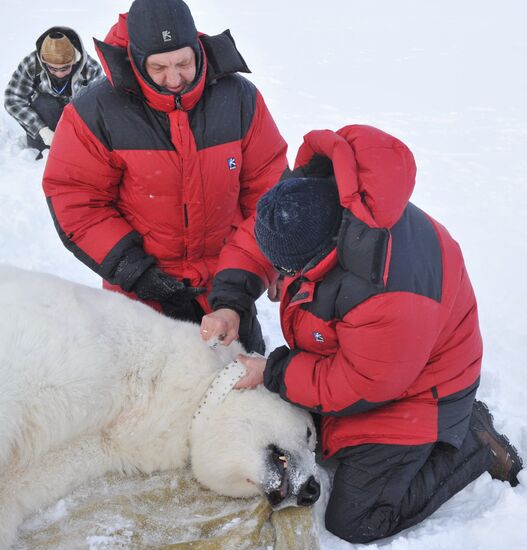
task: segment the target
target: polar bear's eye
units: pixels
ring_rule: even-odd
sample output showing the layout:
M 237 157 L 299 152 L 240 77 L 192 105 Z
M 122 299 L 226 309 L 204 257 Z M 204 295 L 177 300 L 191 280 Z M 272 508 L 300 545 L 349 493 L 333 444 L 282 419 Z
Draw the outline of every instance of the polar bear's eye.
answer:
M 307 428 L 307 434 L 306 439 L 309 444 L 310 437 L 311 439 L 312 432 L 310 428 L 308 426 Z

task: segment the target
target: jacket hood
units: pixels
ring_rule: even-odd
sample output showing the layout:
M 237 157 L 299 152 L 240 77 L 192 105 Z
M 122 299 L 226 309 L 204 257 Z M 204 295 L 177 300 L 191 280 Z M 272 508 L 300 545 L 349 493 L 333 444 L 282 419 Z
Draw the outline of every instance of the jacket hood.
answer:
M 129 40 L 128 47 L 129 54 L 134 70 L 143 81 L 151 88 L 162 94 L 168 93 L 158 86 L 150 77 L 146 69 L 146 61 L 149 55 L 167 52 L 189 47 L 194 51 L 196 64 L 196 76 L 192 84 L 191 89 L 199 85 L 202 73 L 202 54 L 201 47 L 198 41 L 198 33 L 188 6 L 181 0 L 135 0 L 132 4 L 126 20 Z
M 228 30 L 216 36 L 208 36 L 200 33 L 198 39 L 201 63 L 193 84 L 189 90 L 178 96 L 163 90 L 153 83 L 143 70 L 144 60 L 136 57 L 131 50 L 127 21 L 128 14 L 120 14 L 118 21 L 110 30 L 103 42 L 95 40 L 95 46 L 103 68 L 110 82 L 115 88 L 125 92 L 134 94 L 144 100 L 153 108 L 160 111 L 169 112 L 177 108 L 188 110 L 192 109 L 199 100 L 206 85 L 223 76 L 237 72 L 250 72 L 241 55 L 237 50 L 233 39 Z M 150 50 L 149 55 L 155 52 Z
M 70 40 L 76 51 L 75 63 L 78 64 L 76 71 L 81 71 L 86 62 L 87 55 L 79 35 L 72 29 L 68 27 L 55 26 L 48 29 L 39 36 L 36 42 L 36 51 L 38 60 L 43 70 L 45 70 L 44 64 L 41 58 L 40 53 L 43 41 L 48 34 L 52 32 L 59 32 L 65 35 Z
M 360 125 L 349 125 L 335 132 L 328 130 L 315 130 L 306 135 L 297 155 L 293 175 L 315 177 L 334 175 L 344 211 L 336 250 L 340 264 L 346 269 L 375 285 L 383 285 L 387 278 L 391 249 L 390 230 L 402 216 L 407 205 L 415 184 L 416 168 L 414 157 L 406 145 L 396 138 L 376 128 Z M 313 266 L 307 266 L 309 271 Z
M 295 171 L 300 170 L 306 175 L 329 175 L 334 173 L 339 191 L 341 204 L 355 216 L 372 228 L 390 228 L 398 221 L 407 205 L 415 184 L 416 167 L 413 155 L 406 145 L 396 138 L 376 128 L 362 125 L 349 125 L 335 132 L 328 130 L 315 130 L 306 135 L 297 155 L 295 163 Z

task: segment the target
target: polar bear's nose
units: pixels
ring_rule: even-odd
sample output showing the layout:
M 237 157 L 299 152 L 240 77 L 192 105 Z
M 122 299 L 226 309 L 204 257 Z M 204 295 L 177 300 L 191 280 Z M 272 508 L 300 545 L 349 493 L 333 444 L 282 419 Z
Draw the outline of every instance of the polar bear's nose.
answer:
M 308 480 L 301 487 L 297 497 L 297 504 L 300 506 L 308 506 L 314 504 L 318 499 L 320 495 L 320 485 L 318 481 L 313 477 L 315 476 L 310 476 Z

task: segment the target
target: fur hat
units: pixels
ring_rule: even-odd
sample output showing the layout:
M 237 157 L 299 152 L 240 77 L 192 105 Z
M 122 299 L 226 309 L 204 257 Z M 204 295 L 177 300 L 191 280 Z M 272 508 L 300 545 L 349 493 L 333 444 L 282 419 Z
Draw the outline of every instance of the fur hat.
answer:
M 336 184 L 333 178 L 291 178 L 282 181 L 262 196 L 257 205 L 255 232 L 256 241 L 262 252 L 273 265 L 297 271 L 301 270 L 314 258 L 323 252 L 328 251 L 336 245 L 336 238 L 340 226 L 342 209 Z
M 43 41 L 40 52 L 40 56 L 43 62 L 58 65 L 66 65 L 74 62 L 75 58 L 75 49 L 70 40 L 61 32 L 54 31 L 47 35 Z

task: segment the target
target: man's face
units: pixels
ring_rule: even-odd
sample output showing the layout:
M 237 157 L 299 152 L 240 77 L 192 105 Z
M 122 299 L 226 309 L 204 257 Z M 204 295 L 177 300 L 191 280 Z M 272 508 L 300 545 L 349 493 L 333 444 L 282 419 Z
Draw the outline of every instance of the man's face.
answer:
M 73 66 L 73 63 L 62 65 L 49 63 L 45 63 L 46 66 L 49 72 L 58 78 L 61 79 L 71 74 Z
M 190 46 L 173 51 L 155 54 L 148 56 L 146 60 L 146 70 L 151 79 L 159 86 L 164 88 L 175 94 L 180 94 L 187 90 L 193 81 L 196 75 L 196 62 L 194 50 Z

